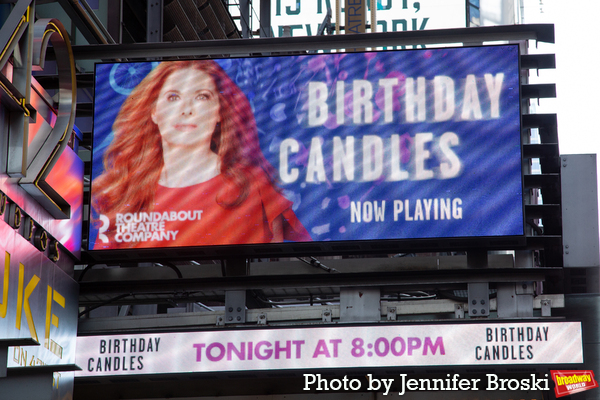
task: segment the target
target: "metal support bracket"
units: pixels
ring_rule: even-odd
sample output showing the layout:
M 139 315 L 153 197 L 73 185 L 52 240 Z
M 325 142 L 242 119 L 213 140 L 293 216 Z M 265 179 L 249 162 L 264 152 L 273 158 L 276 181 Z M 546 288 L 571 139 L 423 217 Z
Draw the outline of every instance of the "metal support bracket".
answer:
M 455 318 L 459 319 L 463 319 L 465 318 L 465 314 L 464 305 L 462 304 L 455 304 Z
M 541 302 L 541 316 L 544 317 L 551 317 L 552 300 L 548 299 L 542 299 Z
M 388 307 L 387 310 L 387 320 L 390 321 L 396 321 L 397 317 L 397 311 L 396 307 Z
M 482 283 L 468 283 L 468 297 L 469 317 L 488 317 L 490 308 L 489 305 L 489 284 L 486 282 Z
M 497 284 L 497 313 L 499 318 L 532 317 L 533 313 L 534 282 L 521 282 L 517 283 Z
M 235 291 L 225 291 L 225 324 L 240 324 L 246 322 L 246 290 L 239 290 Z
M 377 322 L 381 320 L 381 296 L 379 288 L 369 287 L 345 287 L 340 289 L 340 321 L 345 322 Z
M 267 325 L 267 314 L 265 313 L 260 313 L 257 318 L 257 324 L 260 325 Z
M 7 370 L 8 350 L 8 345 L 1 345 L 0 343 L 0 378 L 5 378 L 7 375 Z
M 147 0 L 147 30 L 146 34 L 147 42 L 162 42 L 163 28 L 163 0 Z

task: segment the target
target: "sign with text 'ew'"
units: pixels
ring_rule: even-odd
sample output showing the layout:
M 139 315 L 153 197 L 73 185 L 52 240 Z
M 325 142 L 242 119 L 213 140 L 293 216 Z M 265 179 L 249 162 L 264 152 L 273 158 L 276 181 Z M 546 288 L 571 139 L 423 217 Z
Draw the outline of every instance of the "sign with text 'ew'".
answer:
M 368 367 L 413 366 L 505 365 L 570 364 L 583 362 L 582 329 L 580 322 L 542 322 L 491 323 L 427 325 L 388 325 L 349 327 L 245 330 L 222 330 L 191 332 L 78 337 L 76 362 L 82 369 L 76 376 L 99 376 L 197 372 L 242 371 Z
M 377 0 L 376 7 L 377 32 L 411 31 L 453 28 L 465 28 L 467 19 L 465 0 L 422 0 L 418 1 L 396 0 Z M 289 26 L 291 36 L 312 36 L 317 34 L 319 27 L 327 12 L 327 7 L 332 9 L 332 23 L 336 24 L 335 0 L 276 0 L 271 3 L 271 19 L 273 35 L 277 37 L 283 36 L 284 26 Z M 358 14 L 366 14 L 368 24 L 371 24 L 371 17 L 370 0 L 346 0 L 340 10 L 341 26 L 344 26 L 345 15 L 352 17 Z M 346 24 L 345 28 L 346 32 L 352 32 L 353 26 Z

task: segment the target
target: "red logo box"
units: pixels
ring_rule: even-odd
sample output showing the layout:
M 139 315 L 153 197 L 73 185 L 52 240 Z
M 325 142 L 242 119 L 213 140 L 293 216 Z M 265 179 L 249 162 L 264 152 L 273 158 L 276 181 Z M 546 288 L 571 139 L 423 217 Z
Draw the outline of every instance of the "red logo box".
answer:
M 555 391 L 556 397 L 561 397 L 588 390 L 599 387 L 598 382 L 595 380 L 593 371 L 589 370 L 552 370 L 551 373 L 552 378 L 555 383 Z

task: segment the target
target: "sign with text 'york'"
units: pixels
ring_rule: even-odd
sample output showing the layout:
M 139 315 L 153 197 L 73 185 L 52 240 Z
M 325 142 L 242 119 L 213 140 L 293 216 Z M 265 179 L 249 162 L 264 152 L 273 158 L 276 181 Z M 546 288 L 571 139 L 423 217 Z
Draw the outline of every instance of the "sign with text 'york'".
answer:
M 422 0 L 418 1 L 398 0 L 376 0 L 376 32 L 412 31 L 453 28 L 466 27 L 466 11 L 465 0 Z M 283 36 L 284 27 L 289 25 L 291 36 L 311 36 L 316 34 L 329 8 L 332 10 L 332 24 L 336 23 L 335 0 L 276 0 L 271 3 L 271 17 L 273 36 L 278 37 Z M 364 29 L 365 15 L 367 24 L 371 26 L 371 17 L 370 0 L 346 0 L 342 5 L 340 12 L 341 24 L 347 32 L 358 33 L 357 16 L 361 21 Z M 374 31 L 367 29 L 368 33 Z

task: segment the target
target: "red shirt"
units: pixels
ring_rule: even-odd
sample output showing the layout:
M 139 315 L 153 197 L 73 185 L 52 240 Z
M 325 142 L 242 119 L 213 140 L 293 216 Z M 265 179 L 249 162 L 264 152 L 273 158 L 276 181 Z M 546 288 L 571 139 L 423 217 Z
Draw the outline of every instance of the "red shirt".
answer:
M 247 198 L 237 207 L 227 208 L 217 203 L 217 196 L 228 183 L 221 174 L 205 182 L 195 185 L 179 188 L 169 188 L 158 185 L 155 195 L 155 204 L 151 213 L 153 224 L 145 223 L 139 218 L 127 227 L 121 229 L 121 236 L 117 233 L 111 240 L 117 240 L 111 244 L 118 248 L 136 247 L 140 248 L 186 246 L 223 245 L 261 243 L 269 243 L 273 238 L 273 222 L 278 216 L 283 215 L 284 240 L 299 241 L 311 241 L 310 235 L 297 218 L 291 208 L 293 203 L 280 194 L 272 185 L 263 172 L 254 173 Z

